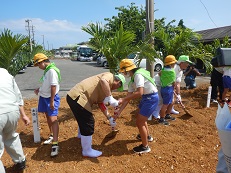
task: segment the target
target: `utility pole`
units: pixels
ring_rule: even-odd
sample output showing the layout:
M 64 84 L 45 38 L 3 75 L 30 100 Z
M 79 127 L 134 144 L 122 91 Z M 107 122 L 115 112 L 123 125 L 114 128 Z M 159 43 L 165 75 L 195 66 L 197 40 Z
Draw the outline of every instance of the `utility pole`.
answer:
M 49 42 L 47 40 L 48 50 L 49 52 Z
M 154 33 L 154 0 L 146 0 L 146 34 L 144 35 L 148 35 L 152 33 L 153 31 Z M 152 79 L 154 76 L 154 65 L 153 61 L 150 65 L 150 62 L 146 61 L 146 69 L 150 72 Z M 151 37 L 149 42 L 154 48 L 154 39 L 155 38 Z
M 44 39 L 44 35 L 42 35 L 43 39 L 43 48 L 45 51 Z
M 27 23 L 26 27 L 27 29 L 25 30 L 28 30 L 29 40 L 31 53 L 32 51 L 32 44 L 31 37 L 31 33 L 30 28 L 31 30 L 30 25 L 30 21 L 32 21 L 28 19 L 24 21 Z
M 34 26 L 32 24 L 32 45 L 36 44 L 35 43 L 34 36 Z

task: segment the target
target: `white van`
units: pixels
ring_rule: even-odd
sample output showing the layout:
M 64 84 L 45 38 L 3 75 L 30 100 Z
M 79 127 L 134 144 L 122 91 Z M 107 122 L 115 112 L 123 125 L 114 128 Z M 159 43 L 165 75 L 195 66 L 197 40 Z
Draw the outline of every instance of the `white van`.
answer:
M 139 59 L 139 55 L 138 53 L 136 54 L 132 54 L 128 55 L 128 59 L 131 59 L 137 66 L 137 67 L 141 67 L 145 69 L 146 69 L 146 59 L 144 58 L 142 59 L 139 65 L 138 65 Z M 154 71 L 161 71 L 162 67 L 163 69 L 163 64 L 162 60 L 161 60 L 158 58 L 154 58 L 155 62 L 154 63 Z
M 63 53 L 63 57 L 66 58 L 70 58 L 70 54 L 68 52 L 64 52 L 66 53 Z
M 61 54 L 58 50 L 57 53 L 56 51 L 54 57 L 57 58 L 62 58 Z

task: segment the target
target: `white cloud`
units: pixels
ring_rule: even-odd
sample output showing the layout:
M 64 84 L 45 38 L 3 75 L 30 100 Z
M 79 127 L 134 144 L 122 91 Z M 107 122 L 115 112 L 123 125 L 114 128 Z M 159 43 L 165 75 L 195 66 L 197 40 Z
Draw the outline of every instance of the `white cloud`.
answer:
M 33 25 L 34 36 L 35 42 L 39 44 L 43 44 L 43 37 L 44 39 L 44 44 L 46 48 L 49 47 L 58 48 L 67 44 L 69 44 L 78 43 L 83 41 L 87 41 L 90 36 L 86 33 L 81 30 L 81 25 L 70 22 L 66 20 L 58 20 L 46 21 L 42 19 L 38 18 L 25 18 L 17 20 L 0 21 L 0 27 L 1 29 L 5 28 L 9 29 L 15 34 L 19 33 L 25 35 L 29 34 L 28 33 L 25 26 L 29 24 L 24 21 L 26 20 L 30 20 L 30 24 L 31 28 Z M 48 44 L 52 45 L 53 46 L 48 46 Z

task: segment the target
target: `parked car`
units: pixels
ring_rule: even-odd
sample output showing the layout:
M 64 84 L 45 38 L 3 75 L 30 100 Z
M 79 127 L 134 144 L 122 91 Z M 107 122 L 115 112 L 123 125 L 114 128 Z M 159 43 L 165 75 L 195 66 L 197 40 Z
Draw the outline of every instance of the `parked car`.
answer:
M 95 52 L 94 54 L 93 52 L 92 58 L 93 56 L 93 61 L 97 61 L 98 57 L 103 56 L 99 53 Z
M 139 59 L 139 55 L 138 53 L 136 54 L 132 54 L 128 55 L 128 59 L 131 59 L 137 66 L 141 67 L 146 69 L 146 59 L 144 58 L 142 59 L 139 65 L 138 65 Z M 163 69 L 163 64 L 162 60 L 158 58 L 154 58 L 155 62 L 154 60 L 154 71 L 161 71 L 162 67 Z
M 70 57 L 74 60 L 75 59 L 77 59 L 77 53 L 78 52 L 74 51 L 70 53 Z
M 139 59 L 138 58 L 139 54 L 130 54 L 129 56 L 128 54 L 128 59 L 131 59 L 138 67 L 142 67 L 142 68 L 146 69 L 146 60 L 144 57 L 141 61 L 139 65 L 138 64 Z M 157 72 L 161 71 L 162 67 L 163 69 L 163 64 L 162 60 L 158 58 L 154 58 L 155 62 L 154 63 L 154 71 L 158 71 Z M 102 56 L 100 57 L 98 57 L 97 60 L 97 65 L 100 66 L 104 67 L 108 67 L 108 63 L 106 57 Z
M 97 60 L 97 66 L 108 67 L 108 63 L 106 57 L 102 55 L 103 56 L 98 57 Z
M 60 52 L 55 52 L 55 53 L 54 57 L 57 58 L 64 58 L 62 57 Z
M 68 52 L 64 52 L 66 53 L 63 53 L 63 58 L 70 58 L 70 54 Z
M 86 46 L 87 45 L 83 45 L 77 48 L 77 61 L 92 61 L 93 59 L 92 54 L 93 56 L 93 49 Z

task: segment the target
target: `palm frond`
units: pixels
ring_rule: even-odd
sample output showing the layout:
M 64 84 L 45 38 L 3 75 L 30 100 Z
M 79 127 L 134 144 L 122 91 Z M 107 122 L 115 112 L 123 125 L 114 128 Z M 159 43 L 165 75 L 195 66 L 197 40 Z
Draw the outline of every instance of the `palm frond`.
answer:
M 14 65 L 14 60 L 18 57 L 16 56 L 24 44 L 27 43 L 28 39 L 27 37 L 20 34 L 13 35 L 13 34 L 10 30 L 6 29 L 4 29 L 4 30 L 0 35 L 0 67 L 3 68 L 7 69 L 9 72 L 10 73 L 14 73 L 11 75 L 15 75 L 15 72 L 12 72 L 11 68 L 12 69 L 15 71 L 18 71 L 15 69 L 11 67 Z

